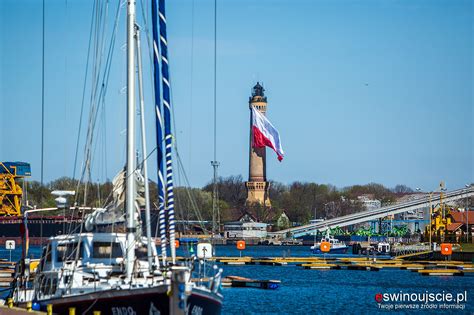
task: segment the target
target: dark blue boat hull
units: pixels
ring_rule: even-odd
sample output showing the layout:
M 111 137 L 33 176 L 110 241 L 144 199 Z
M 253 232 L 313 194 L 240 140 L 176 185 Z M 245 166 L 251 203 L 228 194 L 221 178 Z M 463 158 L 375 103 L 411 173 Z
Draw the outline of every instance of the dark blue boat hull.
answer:
M 349 247 L 345 246 L 347 247 L 339 248 L 335 249 L 331 248 L 329 252 L 325 253 L 328 254 L 345 254 L 347 251 Z M 322 252 L 319 247 L 315 249 L 312 249 L 312 253 L 315 254 L 323 254 L 326 252 Z
M 46 311 L 48 303 L 53 305 L 53 314 L 68 315 L 71 307 L 75 307 L 75 314 L 80 314 L 93 315 L 93 311 L 100 311 L 102 315 L 109 315 L 124 314 L 128 315 L 169 314 L 169 305 L 170 299 L 167 294 L 167 286 L 158 286 L 158 287 L 128 290 L 117 290 L 99 291 L 94 293 L 71 297 L 67 297 L 39 302 L 41 311 Z M 185 314 L 208 314 L 212 315 L 221 313 L 222 299 L 206 291 L 194 290 L 188 298 L 184 311 Z

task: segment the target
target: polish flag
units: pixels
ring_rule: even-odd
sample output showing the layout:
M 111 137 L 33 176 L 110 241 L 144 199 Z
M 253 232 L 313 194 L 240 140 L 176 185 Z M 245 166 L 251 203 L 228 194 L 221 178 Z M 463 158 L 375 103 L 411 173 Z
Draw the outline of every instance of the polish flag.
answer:
M 281 144 L 280 137 L 278 132 L 267 118 L 258 110 L 252 105 L 252 118 L 253 140 L 253 147 L 260 148 L 267 146 L 273 149 L 277 153 L 279 162 L 283 159 L 284 153 Z

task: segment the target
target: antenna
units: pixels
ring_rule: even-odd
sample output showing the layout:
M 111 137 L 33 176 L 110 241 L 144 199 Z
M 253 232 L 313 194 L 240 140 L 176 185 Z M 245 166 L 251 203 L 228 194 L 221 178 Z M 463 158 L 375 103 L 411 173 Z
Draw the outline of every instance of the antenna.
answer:
M 220 214 L 218 202 L 218 187 L 217 183 L 218 173 L 218 168 L 220 164 L 217 160 L 217 0 L 214 0 L 214 156 L 213 154 L 214 159 L 210 162 L 213 168 L 213 194 L 212 217 L 212 232 L 213 236 L 216 232 L 219 232 L 220 222 Z
M 41 187 L 44 183 L 44 111 L 45 107 L 44 98 L 45 95 L 44 90 L 45 85 L 44 81 L 45 63 L 45 0 L 43 0 L 42 3 L 42 94 L 41 117 L 41 173 L 40 177 L 41 179 Z M 41 203 L 43 200 L 43 194 L 42 192 L 40 197 Z

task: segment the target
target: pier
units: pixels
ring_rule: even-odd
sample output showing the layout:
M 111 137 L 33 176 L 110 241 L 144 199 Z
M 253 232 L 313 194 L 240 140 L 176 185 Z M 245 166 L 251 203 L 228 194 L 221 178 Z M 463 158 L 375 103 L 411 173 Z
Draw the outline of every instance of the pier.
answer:
M 280 286 L 281 281 L 277 280 L 263 280 L 251 279 L 243 277 L 235 276 L 228 276 L 222 280 L 222 285 L 225 287 L 244 287 L 255 288 L 275 290 Z
M 220 264 L 241 266 L 250 265 L 275 266 L 293 266 L 311 270 L 329 270 L 340 269 L 360 271 L 377 271 L 385 269 L 396 269 L 416 272 L 421 275 L 440 276 L 462 276 L 466 273 L 470 274 L 474 272 L 474 264 L 470 262 L 456 261 L 438 261 L 426 260 L 410 261 L 396 258 L 392 259 L 383 258 L 351 257 L 334 258 L 330 257 L 325 258 L 321 257 L 280 257 L 264 258 L 242 257 L 216 257 L 211 259 Z
M 23 308 L 19 308 L 15 307 L 10 308 L 6 306 L 0 306 L 0 314 L 5 315 L 47 315 L 47 313 L 29 310 Z

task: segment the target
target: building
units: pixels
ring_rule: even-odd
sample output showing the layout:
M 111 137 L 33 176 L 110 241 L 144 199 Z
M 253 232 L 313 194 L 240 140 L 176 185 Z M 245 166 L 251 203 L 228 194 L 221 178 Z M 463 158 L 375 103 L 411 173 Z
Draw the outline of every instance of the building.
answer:
M 367 210 L 372 210 L 376 209 L 381 208 L 381 201 L 376 199 L 374 199 L 373 195 L 367 195 L 369 194 L 365 195 L 358 196 L 358 199 L 362 204 L 365 208 Z
M 267 237 L 267 224 L 258 222 L 252 215 L 246 213 L 240 217 L 238 221 L 230 222 L 224 224 L 224 237 L 231 239 L 262 239 Z
M 249 179 L 246 183 L 247 193 L 246 204 L 250 205 L 254 203 L 258 203 L 270 208 L 271 204 L 268 193 L 269 188 L 269 184 L 266 180 L 266 151 L 265 147 L 261 148 L 254 148 L 252 142 L 253 137 L 252 124 L 252 118 L 250 115 L 250 130 L 249 153 Z M 258 83 L 253 87 L 251 96 L 249 99 L 249 104 L 250 114 L 252 111 L 252 107 L 254 107 L 265 115 L 267 108 L 267 99 L 264 93 L 264 88 Z
M 467 210 L 462 209 L 462 211 L 454 210 L 450 211 L 449 216 L 452 222 L 447 225 L 447 233 L 454 237 L 456 242 L 463 241 L 467 239 L 466 234 L 469 234 L 469 240 L 472 241 L 474 232 L 474 210 Z

